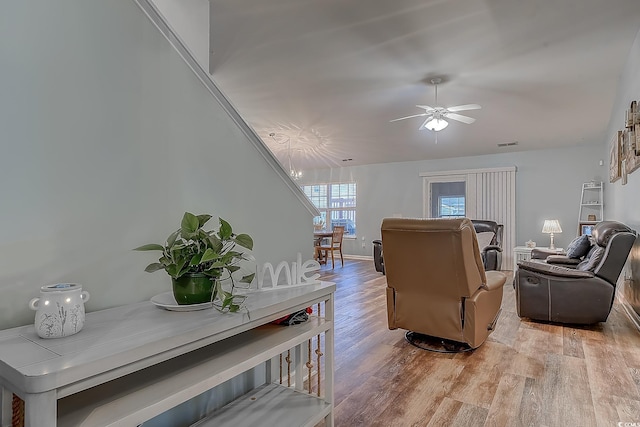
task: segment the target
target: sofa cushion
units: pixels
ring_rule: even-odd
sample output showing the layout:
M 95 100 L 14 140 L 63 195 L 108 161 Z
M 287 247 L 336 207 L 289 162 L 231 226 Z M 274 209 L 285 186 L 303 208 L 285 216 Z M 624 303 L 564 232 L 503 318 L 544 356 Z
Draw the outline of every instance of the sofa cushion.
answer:
M 594 245 L 587 255 L 583 261 L 579 263 L 576 269 L 583 271 L 589 271 L 593 272 L 602 260 L 605 250 L 605 248 L 595 245 Z
M 481 233 L 477 233 L 478 246 L 480 250 L 483 250 L 485 247 L 490 245 L 493 239 L 495 234 L 492 232 L 479 232 Z
M 570 258 L 581 258 L 588 254 L 591 247 L 591 243 L 589 239 L 589 236 L 585 234 L 578 237 L 573 240 L 569 245 L 566 252 L 566 256 Z

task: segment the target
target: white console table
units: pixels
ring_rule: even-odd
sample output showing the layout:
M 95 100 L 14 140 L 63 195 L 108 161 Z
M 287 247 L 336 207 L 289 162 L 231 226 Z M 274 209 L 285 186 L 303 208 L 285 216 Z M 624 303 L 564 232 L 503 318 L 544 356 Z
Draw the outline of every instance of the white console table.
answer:
M 214 309 L 188 312 L 167 311 L 145 302 L 88 313 L 84 329 L 77 334 L 65 338 L 45 340 L 37 337 L 33 325 L 0 331 L 0 383 L 4 403 L 11 392 L 25 400 L 25 424 L 29 427 L 70 426 L 135 426 L 260 364 L 265 364 L 265 384 L 201 420 L 197 425 L 256 425 L 255 420 L 272 425 L 314 425 L 324 419 L 326 425 L 333 426 L 333 304 L 334 284 L 323 282 L 315 285 L 304 285 L 252 292 L 246 300 L 247 313 L 221 313 Z M 303 390 L 304 355 L 307 341 L 324 334 L 324 381 L 322 396 Z M 271 360 L 286 351 L 297 354 L 295 383 L 288 387 L 278 384 L 271 376 Z M 287 327 L 268 324 L 284 315 L 322 303 L 324 317 L 314 315 L 305 323 Z

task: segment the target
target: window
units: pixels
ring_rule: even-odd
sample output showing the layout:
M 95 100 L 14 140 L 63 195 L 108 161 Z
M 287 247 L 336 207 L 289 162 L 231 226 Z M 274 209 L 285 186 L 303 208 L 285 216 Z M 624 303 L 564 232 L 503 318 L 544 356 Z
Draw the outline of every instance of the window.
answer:
M 465 217 L 465 195 L 460 195 L 458 196 L 440 196 L 438 203 L 438 218 L 457 217 Z
M 448 175 L 444 175 L 427 179 L 425 188 L 428 192 L 428 206 L 425 206 L 425 214 L 428 213 L 428 218 L 445 218 L 464 217 L 467 215 L 466 208 L 466 181 L 464 176 Z
M 301 188 L 307 196 L 311 200 L 321 213 L 321 218 L 326 225 L 326 229 L 331 229 L 335 226 L 345 226 L 345 235 L 352 237 L 356 235 L 356 183 L 335 183 L 333 184 L 323 184 L 305 185 Z

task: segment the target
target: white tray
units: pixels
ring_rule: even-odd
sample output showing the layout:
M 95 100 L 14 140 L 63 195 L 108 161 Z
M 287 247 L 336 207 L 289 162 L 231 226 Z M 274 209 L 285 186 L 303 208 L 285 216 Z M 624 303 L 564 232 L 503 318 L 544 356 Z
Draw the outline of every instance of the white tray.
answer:
M 212 302 L 184 305 L 177 304 L 172 292 L 166 292 L 155 296 L 150 299 L 151 302 L 157 306 L 171 311 L 194 311 L 206 309 L 212 307 Z

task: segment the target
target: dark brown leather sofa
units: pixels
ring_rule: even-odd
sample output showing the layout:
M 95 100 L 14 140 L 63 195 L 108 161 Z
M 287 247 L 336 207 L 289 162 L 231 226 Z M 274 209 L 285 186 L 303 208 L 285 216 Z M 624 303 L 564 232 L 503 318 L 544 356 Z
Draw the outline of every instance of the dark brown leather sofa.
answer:
M 499 313 L 506 276 L 501 272 L 493 271 L 485 272 L 472 223 L 469 219 L 426 219 L 384 218 L 381 228 L 387 284 L 387 303 L 388 325 L 390 329 L 400 328 L 426 335 L 468 344 L 472 348 L 476 348 L 482 344 L 493 329 Z
M 489 232 L 493 232 L 493 238 L 488 246 L 480 248 L 483 262 L 485 270 L 501 270 L 502 258 L 502 249 L 503 225 L 489 220 L 472 220 L 473 225 L 476 233 Z
M 376 271 L 380 272 L 384 274 L 385 272 L 384 265 L 384 261 L 382 247 L 382 241 L 378 239 L 373 240 L 373 252 L 374 264 Z
M 616 283 L 636 238 L 636 232 L 620 222 L 612 221 L 604 221 L 595 225 L 592 233 L 593 245 L 583 260 L 572 260 L 562 256 L 550 256 L 543 260 L 537 260 L 520 262 L 516 271 L 514 283 L 516 295 L 517 312 L 520 317 L 553 322 L 579 324 L 590 324 L 606 321 L 611 309 L 615 295 Z

